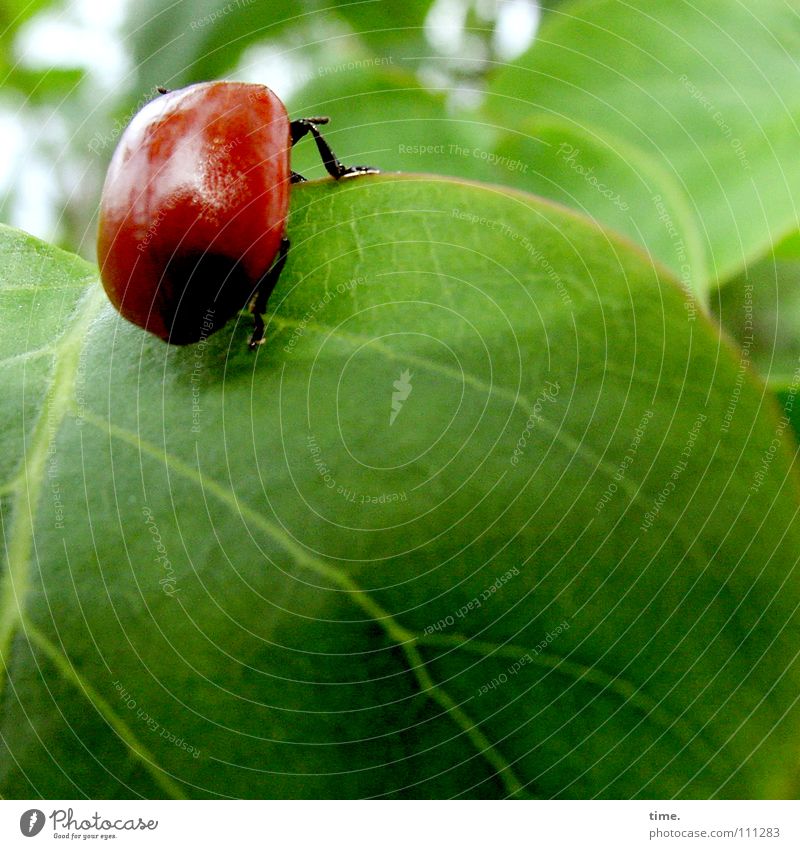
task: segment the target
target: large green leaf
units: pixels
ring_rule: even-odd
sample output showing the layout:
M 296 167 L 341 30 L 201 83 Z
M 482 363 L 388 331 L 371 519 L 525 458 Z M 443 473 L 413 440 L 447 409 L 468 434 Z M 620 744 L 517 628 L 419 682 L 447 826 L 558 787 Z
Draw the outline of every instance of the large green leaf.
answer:
M 528 190 L 577 209 L 645 246 L 650 254 L 674 272 L 684 287 L 705 301 L 708 293 L 704 247 L 692 209 L 681 187 L 667 171 L 642 150 L 619 139 L 605 138 L 597 132 L 578 128 L 575 123 L 540 115 L 537 119 L 520 121 L 517 127 L 502 134 L 492 146 L 494 157 L 475 150 L 472 156 L 483 164 L 481 178 Z
M 775 252 L 754 263 L 722 290 L 713 305 L 715 316 L 731 334 L 741 348 L 743 360 L 748 361 L 762 377 L 775 386 L 789 386 L 800 364 L 800 261 L 796 258 L 785 258 L 778 252 L 784 249 L 778 246 Z
M 682 291 L 627 244 L 581 218 L 531 196 L 427 177 L 379 177 L 299 186 L 293 197 L 290 262 L 270 302 L 268 342 L 253 356 L 246 315 L 196 347 L 171 348 L 118 318 L 95 283 L 76 301 L 90 268 L 15 232 L 2 231 L 4 375 L 2 528 L 6 558 L 0 616 L 2 657 L 0 788 L 4 796 L 566 796 L 784 796 L 796 793 L 798 580 L 792 570 L 800 538 L 791 436 L 781 429 L 762 385 L 738 377 L 737 361 Z M 725 419 L 736 390 L 735 417 Z
M 642 0 L 591 0 L 562 5 L 547 18 L 529 54 L 503 70 L 495 78 L 489 105 L 513 127 L 533 110 L 543 111 L 584 129 L 607 132 L 648 153 L 681 184 L 698 219 L 710 262 L 705 274 L 711 281 L 728 279 L 748 261 L 764 253 L 772 240 L 797 227 L 796 198 L 800 192 L 800 167 L 797 158 L 800 70 L 795 58 L 800 50 L 800 19 L 792 5 L 779 0 L 742 3 L 713 0 L 701 4 L 679 1 L 656 4 Z

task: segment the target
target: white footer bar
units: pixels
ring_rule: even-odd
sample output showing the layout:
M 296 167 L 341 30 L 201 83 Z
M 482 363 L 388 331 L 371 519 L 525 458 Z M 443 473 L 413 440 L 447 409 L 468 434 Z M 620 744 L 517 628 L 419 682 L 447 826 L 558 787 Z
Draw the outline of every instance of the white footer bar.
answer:
M 800 803 L 783 801 L 522 801 L 518 802 L 470 801 L 80 801 L 0 801 L 0 847 L 79 844 L 148 847 L 271 847 L 308 849 L 446 849 L 537 849 L 541 847 L 687 847 L 800 847 Z

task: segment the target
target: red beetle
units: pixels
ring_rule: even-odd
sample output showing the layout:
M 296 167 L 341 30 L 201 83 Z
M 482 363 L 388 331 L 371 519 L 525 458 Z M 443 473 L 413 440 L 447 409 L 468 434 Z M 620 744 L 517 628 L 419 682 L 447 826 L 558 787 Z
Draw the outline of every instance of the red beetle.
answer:
M 146 105 L 125 129 L 110 164 L 102 193 L 98 237 L 98 257 L 103 285 L 112 303 L 125 318 L 171 343 L 181 345 L 195 342 L 217 329 L 249 303 L 256 320 L 249 347 L 263 343 L 263 313 L 286 260 L 289 242 L 284 235 L 291 183 L 305 180 L 290 170 L 290 148 L 309 132 L 315 140 L 327 172 L 336 179 L 378 171 L 366 166 L 343 167 L 316 127 L 329 119 L 317 117 L 289 121 L 283 102 L 266 86 L 232 82 L 210 82 L 166 93 Z

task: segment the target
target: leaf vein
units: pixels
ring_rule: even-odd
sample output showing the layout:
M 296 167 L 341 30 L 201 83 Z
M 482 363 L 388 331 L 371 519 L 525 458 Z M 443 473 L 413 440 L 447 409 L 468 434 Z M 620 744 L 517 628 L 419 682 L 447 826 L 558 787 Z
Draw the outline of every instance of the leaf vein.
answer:
M 8 672 L 11 647 L 15 632 L 20 622 L 30 584 L 31 560 L 35 552 L 34 529 L 43 489 L 48 451 L 69 408 L 81 350 L 86 336 L 86 330 L 105 298 L 98 287 L 89 290 L 78 302 L 72 326 L 54 345 L 54 365 L 39 415 L 34 425 L 30 441 L 22 459 L 22 470 L 13 488 L 10 528 L 6 540 L 6 569 L 0 585 L 0 659 L 3 663 L 4 674 L 0 676 L 0 700 L 4 695 Z
M 383 628 L 388 637 L 400 647 L 421 690 L 427 697 L 443 708 L 450 718 L 460 729 L 467 739 L 493 768 L 509 794 L 521 795 L 524 786 L 505 757 L 440 685 L 431 678 L 424 660 L 415 647 L 418 636 L 403 626 L 350 577 L 310 554 L 276 525 L 252 508 L 238 501 L 234 493 L 212 478 L 205 476 L 184 461 L 143 440 L 135 434 L 108 421 L 89 411 L 82 411 L 82 420 L 110 436 L 135 448 L 164 464 L 167 468 L 211 494 L 219 501 L 257 526 L 290 554 L 297 564 L 329 580 L 347 592 L 354 603 Z
M 55 667 L 64 680 L 83 693 L 86 698 L 126 745 L 132 754 L 141 762 L 157 783 L 172 799 L 187 799 L 179 786 L 169 775 L 164 768 L 159 766 L 152 755 L 136 736 L 131 729 L 92 685 L 78 672 L 65 654 L 61 651 L 23 614 L 23 628 L 27 637 L 38 646 Z

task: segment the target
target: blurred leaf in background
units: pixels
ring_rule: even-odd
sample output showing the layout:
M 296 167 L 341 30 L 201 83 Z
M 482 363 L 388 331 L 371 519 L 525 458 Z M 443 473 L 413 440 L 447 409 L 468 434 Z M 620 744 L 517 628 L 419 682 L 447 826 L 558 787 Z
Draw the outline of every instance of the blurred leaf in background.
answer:
M 548 19 L 528 54 L 497 74 L 492 83 L 489 107 L 509 121 L 532 110 L 568 121 L 579 130 L 609 134 L 634 146 L 668 172 L 690 202 L 707 256 L 702 279 L 694 288 L 698 291 L 724 282 L 768 250 L 773 241 L 798 228 L 796 199 L 800 194 L 800 168 L 797 150 L 800 109 L 800 67 L 795 59 L 800 48 L 800 20 L 795 9 L 781 0 L 763 0 L 756 5 L 709 0 L 701 5 L 680 2 L 656 4 L 646 1 L 595 0 L 561 5 Z
M 712 312 L 740 349 L 741 363 L 748 369 L 755 369 L 767 382 L 786 415 L 790 418 L 796 434 L 800 437 L 800 405 L 794 403 L 800 371 L 800 233 L 795 233 L 779 243 L 770 254 L 748 267 L 720 291 L 712 301 Z
M 125 16 L 121 3 L 110 0 L 101 6 L 87 2 L 6 4 L 6 16 L 15 22 L 5 33 L 1 44 L 3 85 L 0 97 L 0 119 L 5 131 L 0 139 L 4 169 L 0 175 L 0 214 L 4 220 L 93 258 L 93 217 L 106 162 L 93 154 L 88 145 L 98 122 L 99 109 L 123 89 L 128 59 L 117 34 Z
M 323 5 L 315 0 L 305 0 L 301 3 L 284 0 L 197 0 L 166 3 L 161 0 L 148 0 L 129 9 L 128 29 L 139 88 L 148 88 L 154 84 L 177 88 L 195 82 L 224 77 L 250 45 L 262 43 L 274 43 L 288 32 L 303 32 L 310 35 L 315 27 L 321 28 L 330 13 L 316 14 L 316 10 Z
M 5 6 L 8 25 L 0 43 L 4 80 L 0 120 L 11 127 L 5 135 L 7 170 L 0 177 L 1 219 L 94 259 L 95 212 L 104 172 L 121 130 L 161 85 L 173 88 L 208 79 L 235 78 L 267 84 L 299 112 L 318 104 L 331 112 L 342 156 L 374 151 L 385 155 L 384 169 L 418 169 L 463 176 L 479 176 L 473 160 L 449 153 L 449 145 L 489 150 L 484 121 L 456 115 L 461 98 L 482 87 L 495 63 L 520 54 L 533 38 L 539 8 L 533 0 L 417 0 L 400 4 L 383 0 L 335 3 L 262 0 L 180 0 L 176 2 L 111 0 L 99 8 L 88 0 L 25 4 Z M 442 158 L 398 152 L 401 146 L 442 146 L 448 153 Z M 300 152 L 300 162 L 314 175 L 310 155 Z

